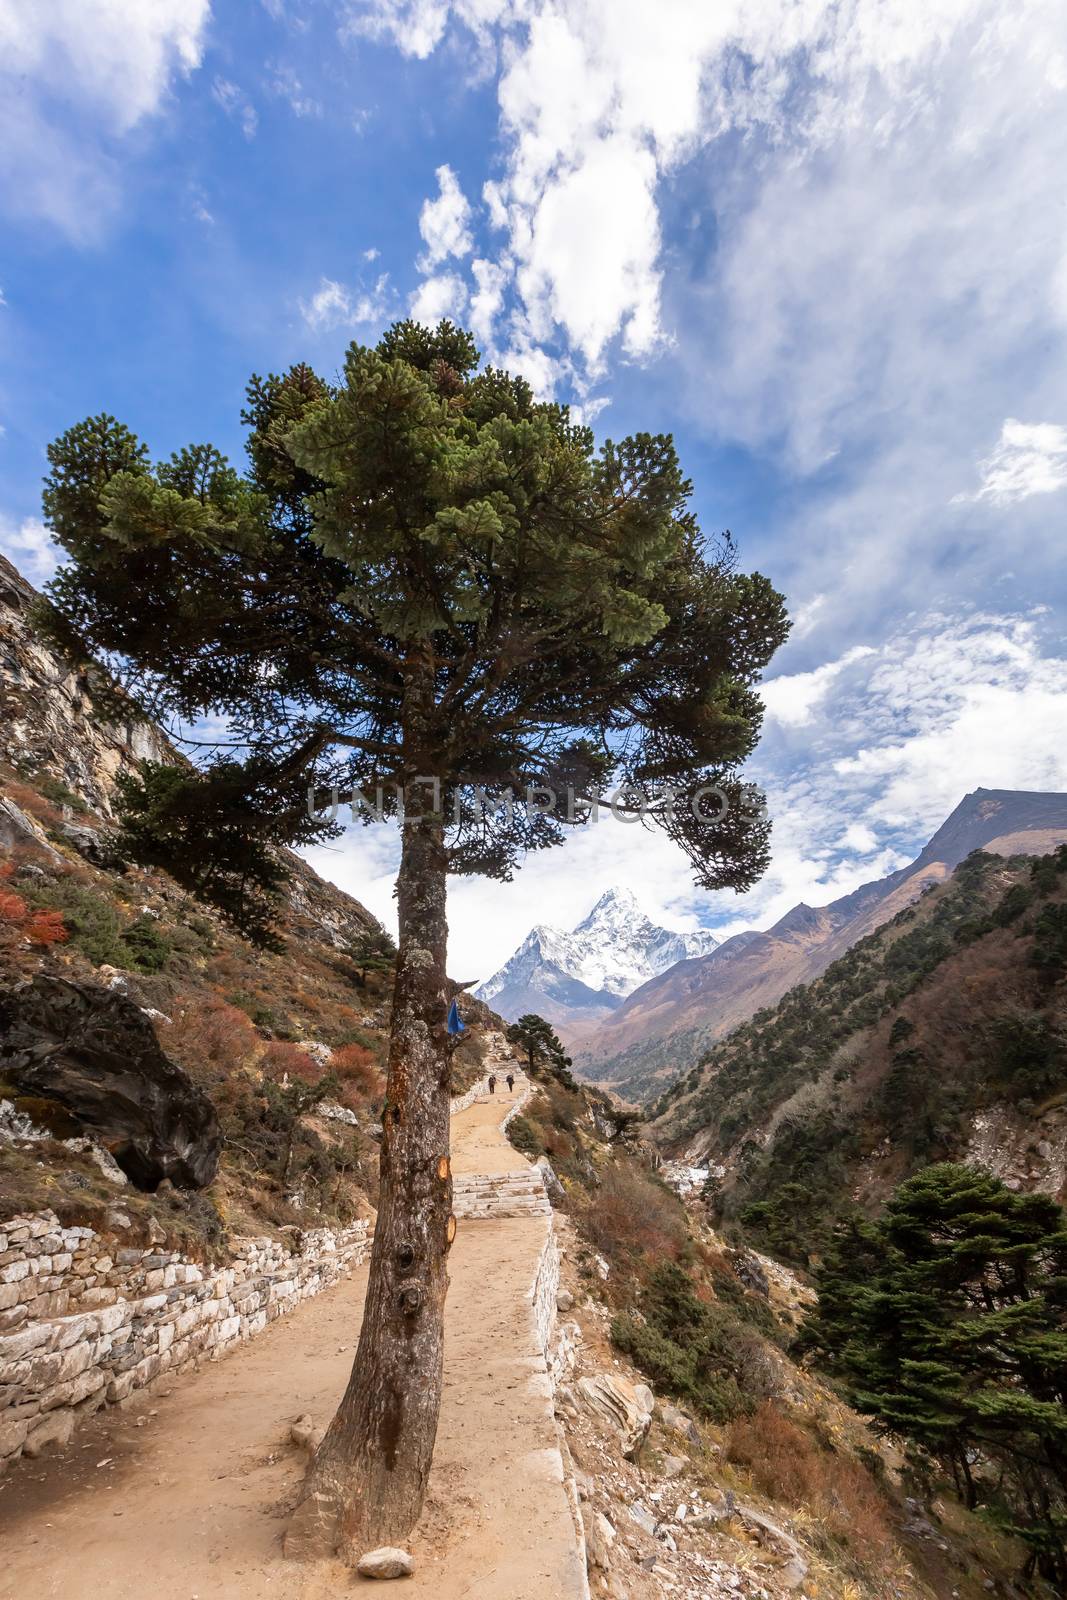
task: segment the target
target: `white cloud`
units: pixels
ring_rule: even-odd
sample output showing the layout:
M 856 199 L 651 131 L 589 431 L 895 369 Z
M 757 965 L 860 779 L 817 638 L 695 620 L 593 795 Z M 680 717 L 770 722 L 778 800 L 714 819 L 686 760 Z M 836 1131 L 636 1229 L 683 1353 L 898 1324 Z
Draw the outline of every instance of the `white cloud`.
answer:
M 299 308 L 306 324 L 313 332 L 318 333 L 341 327 L 353 328 L 381 323 L 387 315 L 390 303 L 390 295 L 388 274 L 381 274 L 370 290 L 360 288 L 350 289 L 338 281 L 323 277 L 317 290 L 308 300 L 300 299 Z
M 754 766 L 765 775 L 774 825 L 774 860 L 766 879 L 748 896 L 730 925 L 766 925 L 800 898 L 818 905 L 883 872 L 882 858 L 897 866 L 910 858 L 964 795 L 978 787 L 1067 790 L 1067 753 L 1059 734 L 1067 719 L 1067 658 L 1047 651 L 1042 617 L 978 613 L 964 617 L 927 616 L 914 621 L 875 650 L 857 654 L 835 674 L 835 693 L 817 704 L 798 739 L 790 726 L 770 727 Z
M 588 146 L 580 165 L 563 174 L 547 188 L 524 226 L 517 281 L 535 337 L 550 340 L 557 325 L 565 328 L 578 351 L 594 369 L 607 343 L 620 331 L 627 353 L 648 355 L 660 336 L 658 259 L 660 240 L 654 193 L 656 165 L 652 154 L 626 137 L 610 137 Z
M 950 49 L 978 16 L 968 42 L 978 54 L 975 93 L 989 97 L 989 67 L 996 56 L 1028 48 L 1034 74 L 1048 87 L 1047 54 L 1036 47 L 1034 19 L 1054 27 L 1052 0 L 1032 1 L 1019 25 L 1007 24 L 979 0 L 938 0 L 921 7 L 908 0 L 854 0 L 834 9 L 815 3 L 678 0 L 668 8 L 650 8 L 641 0 L 578 0 L 562 9 L 551 0 L 506 5 L 500 0 L 381 0 L 361 6 L 359 26 L 421 58 L 440 45 L 451 20 L 482 38 L 494 28 L 503 64 L 498 93 L 508 170 L 486 195 L 495 224 L 507 228 L 523 300 L 536 328 L 554 322 L 572 345 L 594 362 L 610 339 L 621 334 L 631 354 L 653 349 L 661 333 L 659 202 L 664 184 L 697 152 L 731 131 L 751 139 L 754 163 L 763 161 L 767 141 L 792 154 L 821 153 L 844 141 L 888 148 L 928 117 Z M 766 264 L 781 265 L 781 250 L 773 250 Z M 583 294 L 587 278 L 600 292 Z M 822 248 L 832 253 L 832 229 Z
M 193 184 L 190 188 L 190 204 L 194 218 L 205 226 L 214 226 L 215 218 L 208 206 L 206 197 L 203 190 L 199 185 Z
M 761 686 L 760 692 L 765 704 L 768 717 L 784 725 L 799 726 L 810 722 L 816 707 L 822 703 L 843 671 L 855 662 L 875 653 L 871 647 L 855 647 L 838 660 L 806 672 L 768 679 Z
M 36 585 L 40 585 L 52 578 L 62 554 L 44 525 L 38 518 L 25 518 L 17 525 L 9 518 L 0 513 L 0 553 L 6 556 L 27 580 Z
M 445 273 L 426 278 L 412 297 L 409 310 L 411 319 L 431 327 L 444 318 L 458 319 L 462 317 L 468 302 L 468 291 L 464 280 L 456 274 Z
M 487 259 L 480 258 L 473 261 L 471 270 L 475 281 L 475 290 L 471 297 L 468 319 L 470 327 L 476 338 L 484 344 L 490 344 L 493 339 L 495 321 L 502 307 L 508 275 L 506 268 Z
M 1067 427 L 1049 423 L 1027 424 L 1010 417 L 1004 422 L 998 444 L 990 455 L 979 463 L 981 486 L 974 494 L 961 494 L 954 497 L 955 503 L 987 500 L 995 506 L 1004 506 L 1034 495 L 1053 492 L 1067 485 Z
M 800 736 L 791 721 L 771 726 L 753 764 L 753 774 L 766 785 L 774 825 L 772 866 L 760 884 L 744 896 L 696 893 L 685 860 L 660 832 L 609 820 L 577 833 L 562 847 L 528 857 L 512 885 L 477 879 L 452 879 L 449 890 L 450 969 L 456 976 L 484 978 L 497 968 L 536 921 L 572 926 L 606 887 L 629 887 L 645 907 L 668 925 L 710 925 L 723 934 L 770 925 L 799 901 L 821 905 L 907 863 L 964 795 L 977 787 L 1067 790 L 1067 750 L 1061 736 L 1067 721 L 1067 658 L 1047 652 L 1042 617 L 984 614 L 960 617 L 926 616 L 894 634 L 881 647 L 850 652 L 847 659 L 832 663 L 833 694 L 814 697 Z M 338 851 L 313 858 L 317 867 L 388 919 L 398 850 L 391 829 L 353 829 Z
M 507 280 L 493 312 L 497 360 L 513 348 L 544 351 L 545 364 L 587 376 L 613 361 L 663 357 L 656 376 L 695 431 L 762 456 L 806 492 L 791 499 L 775 533 L 773 575 L 795 595 L 825 597 L 818 623 L 837 649 L 881 624 L 886 611 L 989 589 L 1007 537 L 1026 552 L 1027 572 L 1048 573 L 1058 559 L 1058 529 L 1039 519 L 1040 495 L 996 503 L 1028 518 L 992 541 L 987 520 L 971 524 L 959 495 L 961 465 L 1011 417 L 1067 417 L 1067 236 L 1059 219 L 1067 140 L 1061 0 L 1024 0 L 1009 10 L 992 0 L 846 0 L 832 7 L 815 0 L 676 0 L 662 8 L 636 0 L 524 0 L 507 7 L 392 3 L 361 7 L 381 35 L 416 56 L 447 49 L 490 35 L 496 48 L 500 170 L 483 172 L 482 196 Z M 1053 455 L 1043 482 L 1059 475 Z
M 427 273 L 451 256 L 462 257 L 470 253 L 473 243 L 470 230 L 471 208 L 451 167 L 446 164 L 438 167 L 436 173 L 439 189 L 438 197 L 424 201 L 420 212 L 419 227 L 426 249 L 419 263 L 420 271 Z
M 246 139 L 250 140 L 255 137 L 258 127 L 258 114 L 254 106 L 238 85 L 222 77 L 216 77 L 212 86 L 212 96 L 228 117 L 238 123 Z
M 497 22 L 510 8 L 518 16 L 524 8 L 523 0 L 355 0 L 349 10 L 346 31 L 376 39 L 392 40 L 405 55 L 421 59 L 428 57 L 442 40 L 451 14 L 464 23 L 482 40 L 488 27 Z
M 791 615 L 792 624 L 790 638 L 794 642 L 800 641 L 811 633 L 825 613 L 827 597 L 824 593 L 818 593 L 793 608 Z
M 111 136 L 121 136 L 163 108 L 174 83 L 201 65 L 211 0 L 172 0 L 164 6 L 156 0 L 55 0 L 36 5 L 0 0 L 0 194 L 7 209 L 18 215 L 44 218 L 77 237 L 94 235 L 118 203 L 119 181 L 115 154 L 104 143 Z
M 93 106 L 116 132 L 124 132 L 158 109 L 176 72 L 189 72 L 200 64 L 206 25 L 210 12 L 209 0 L 169 0 L 165 7 L 154 0 L 52 0 L 36 7 L 8 0 L 0 8 L 0 72 Z
M 321 117 L 323 108 L 320 102 L 307 92 L 300 79 L 291 67 L 285 64 L 280 64 L 274 67 L 270 83 L 271 92 L 288 103 L 294 114 L 301 119 Z

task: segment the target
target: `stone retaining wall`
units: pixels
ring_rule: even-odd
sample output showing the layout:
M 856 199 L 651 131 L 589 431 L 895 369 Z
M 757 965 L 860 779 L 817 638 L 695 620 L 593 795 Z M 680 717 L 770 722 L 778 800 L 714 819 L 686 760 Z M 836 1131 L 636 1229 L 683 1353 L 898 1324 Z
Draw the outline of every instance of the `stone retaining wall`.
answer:
M 238 1241 L 230 1266 L 207 1268 L 160 1247 L 124 1247 L 86 1227 L 65 1227 L 49 1212 L 0 1223 L 0 1472 L 23 1453 L 35 1456 L 45 1445 L 67 1440 L 80 1417 L 108 1404 L 116 1404 L 165 1373 L 179 1373 L 202 1359 L 227 1353 L 299 1302 L 334 1283 L 364 1258 L 369 1240 L 366 1220 L 338 1232 L 322 1229 L 303 1232 L 295 1252 L 270 1237 Z
M 574 1464 L 556 1408 L 556 1390 L 570 1375 L 576 1360 L 580 1331 L 575 1323 L 559 1324 L 557 1316 L 561 1257 L 554 1222 L 550 1222 L 529 1296 L 531 1301 L 536 1340 L 545 1363 L 545 1383 L 558 1443 L 561 1476 L 573 1527 L 577 1558 L 574 1600 L 590 1600 L 586 1532 Z
M 501 1123 L 501 1131 L 505 1132 L 513 1119 L 523 1110 L 533 1097 L 534 1093 L 534 1086 L 527 1080 L 526 1085 L 520 1097 L 510 1108 Z
M 550 1223 L 531 1292 L 535 1325 L 539 1345 L 548 1365 L 552 1365 L 552 1347 L 557 1318 L 557 1299 L 560 1283 L 560 1255 L 554 1224 Z
M 480 1096 L 488 1094 L 488 1073 L 460 1096 L 453 1098 L 450 1103 L 450 1116 L 454 1117 L 465 1110 L 477 1100 Z

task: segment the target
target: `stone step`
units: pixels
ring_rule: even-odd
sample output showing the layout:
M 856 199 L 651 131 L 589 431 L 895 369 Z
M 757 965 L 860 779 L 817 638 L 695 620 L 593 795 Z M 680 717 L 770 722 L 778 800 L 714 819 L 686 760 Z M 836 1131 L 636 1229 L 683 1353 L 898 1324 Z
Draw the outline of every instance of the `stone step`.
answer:
M 457 1218 L 478 1219 L 551 1215 L 551 1208 L 539 1170 L 532 1169 L 525 1171 L 495 1174 L 463 1174 L 454 1178 L 453 1209 Z
M 543 1189 L 543 1183 L 539 1181 L 524 1180 L 519 1183 L 509 1183 L 502 1181 L 487 1181 L 467 1182 L 460 1178 L 454 1178 L 454 1191 L 472 1194 L 493 1192 L 522 1193 L 540 1193 Z

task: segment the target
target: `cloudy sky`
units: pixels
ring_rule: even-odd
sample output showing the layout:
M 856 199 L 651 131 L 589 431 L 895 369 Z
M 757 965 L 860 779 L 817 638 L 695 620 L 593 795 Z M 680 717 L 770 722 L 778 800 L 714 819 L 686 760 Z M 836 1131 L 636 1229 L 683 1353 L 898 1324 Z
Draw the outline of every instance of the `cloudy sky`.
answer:
M 775 864 L 746 898 L 693 895 L 683 865 L 660 838 L 611 822 L 528 864 L 512 886 L 457 881 L 452 893 L 452 971 L 486 977 L 536 920 L 572 925 L 609 884 L 625 884 L 673 926 L 764 926 L 801 898 L 818 904 L 904 861 L 970 787 L 1067 787 L 1064 535 L 1067 489 L 1067 57 L 1061 0 L 715 0 L 247 0 L 58 0 L 36 7 L 0 1 L 0 546 L 32 580 L 52 570 L 38 495 L 48 439 L 91 411 L 115 412 L 162 454 L 206 438 L 240 458 L 239 405 L 247 375 L 305 359 L 332 376 L 350 339 L 370 341 L 396 316 L 457 317 L 473 328 L 486 355 L 577 407 L 601 434 L 673 430 L 707 531 L 731 528 L 745 565 L 766 571 L 787 593 L 796 628 L 769 675 L 767 732 L 755 765 L 775 814 Z M 386 831 L 362 830 L 315 863 L 389 918 L 395 843 Z

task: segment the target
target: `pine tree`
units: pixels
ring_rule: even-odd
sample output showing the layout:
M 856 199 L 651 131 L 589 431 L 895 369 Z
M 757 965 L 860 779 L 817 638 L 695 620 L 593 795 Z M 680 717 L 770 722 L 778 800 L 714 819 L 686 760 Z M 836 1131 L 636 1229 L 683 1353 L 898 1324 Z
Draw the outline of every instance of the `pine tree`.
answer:
M 537 1061 L 543 1059 L 558 1067 L 570 1066 L 563 1045 L 548 1021 L 535 1013 L 526 1013 L 507 1029 L 507 1039 L 526 1051 L 530 1074 L 535 1073 Z
M 397 953 L 395 942 L 385 929 L 377 927 L 362 934 L 346 952 L 358 970 L 360 984 L 365 986 L 369 972 L 381 973 L 391 972 L 395 964 Z
M 819 1309 L 804 1333 L 807 1346 L 821 1353 L 860 1409 L 871 1414 L 882 1428 L 912 1441 L 950 1472 L 969 1505 L 983 1503 L 1026 1543 L 1046 1576 L 1062 1584 L 1067 1578 L 1067 1235 L 1063 1212 L 1049 1196 L 1016 1194 L 987 1172 L 948 1163 L 928 1167 L 899 1187 L 877 1225 L 851 1221 L 841 1226 L 819 1277 Z
M 687 855 L 702 886 L 746 888 L 767 864 L 768 824 L 738 769 L 758 738 L 761 710 L 755 683 L 787 629 L 781 598 L 763 577 L 738 572 L 728 540 L 710 549 L 700 536 L 671 438 L 646 434 L 601 446 L 558 405 L 536 402 L 525 381 L 479 365 L 471 336 L 445 322 L 434 331 L 401 322 L 374 348 L 350 346 L 339 383 L 329 386 L 304 365 L 249 384 L 249 470 L 239 475 L 211 445 L 192 446 L 153 466 L 139 441 L 111 416 L 88 419 L 51 446 L 45 515 L 72 559 L 52 588 L 57 628 L 125 666 L 125 683 L 154 715 L 185 723 L 209 714 L 229 722 L 232 748 L 197 772 L 162 778 L 150 769 L 129 799 L 127 828 L 143 860 L 157 851 L 176 875 L 262 938 L 277 889 L 278 847 L 325 834 L 332 824 L 306 801 L 353 789 L 400 822 L 399 931 L 377 1221 L 364 1317 L 352 1380 L 313 1466 L 289 1536 L 293 1553 L 361 1549 L 406 1537 L 422 1505 L 439 1413 L 447 1247 L 452 1236 L 445 955 L 447 872 L 508 877 L 527 850 L 555 845 L 592 816 L 597 790 L 611 774 L 627 792 L 620 809 L 663 828 Z M 566 802 L 509 808 L 499 793 L 550 785 Z M 702 802 L 676 803 L 680 786 Z

